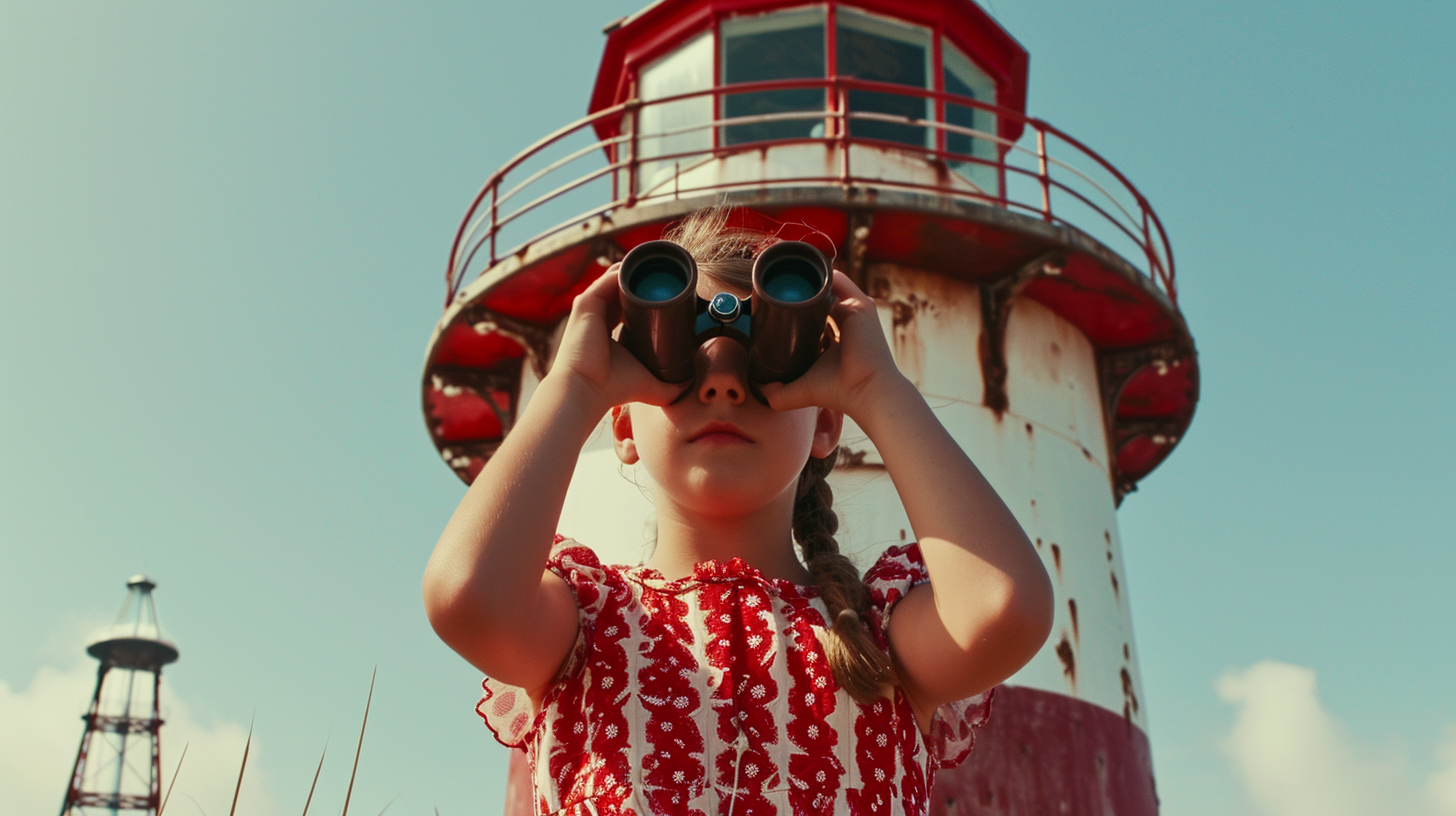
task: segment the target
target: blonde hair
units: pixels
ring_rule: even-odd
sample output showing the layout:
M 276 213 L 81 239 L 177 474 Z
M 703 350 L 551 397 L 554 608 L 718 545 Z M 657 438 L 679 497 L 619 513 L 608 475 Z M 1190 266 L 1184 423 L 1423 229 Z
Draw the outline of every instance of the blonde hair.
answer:
M 862 705 L 880 698 L 895 679 L 889 655 L 876 644 L 865 618 L 869 605 L 869 593 L 854 563 L 840 552 L 835 534 L 839 521 L 833 509 L 833 493 L 827 479 L 837 460 L 837 450 L 823 458 L 809 457 L 798 478 L 791 530 L 829 614 L 822 639 L 826 657 L 837 683 Z M 697 261 L 701 275 L 716 283 L 750 291 L 753 258 L 778 239 L 761 231 L 728 226 L 732 211 L 725 207 L 712 207 L 694 212 L 673 226 L 662 236 L 683 246 Z

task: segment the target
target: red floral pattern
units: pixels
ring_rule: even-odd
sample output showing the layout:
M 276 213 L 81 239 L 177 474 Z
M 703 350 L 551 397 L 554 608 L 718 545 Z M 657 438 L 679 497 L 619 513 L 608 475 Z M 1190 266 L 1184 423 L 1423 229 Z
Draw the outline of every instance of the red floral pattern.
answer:
M 539 814 L 685 814 L 689 816 L 785 816 L 805 814 L 922 814 L 928 811 L 930 778 L 936 769 L 962 761 L 989 712 L 989 693 L 939 708 L 928 738 L 921 735 L 907 700 L 897 691 L 867 707 L 859 705 L 835 683 L 819 639 L 827 612 L 815 588 L 767 578 L 740 559 L 699 564 L 691 577 L 671 582 L 647 567 L 603 566 L 589 549 L 559 539 L 548 564 L 574 591 L 581 612 L 579 637 L 560 674 L 536 710 L 524 690 L 487 679 L 477 711 L 503 744 L 528 751 Z M 928 576 L 916 545 L 890 548 L 864 577 L 871 593 L 872 633 L 883 648 L 893 605 Z

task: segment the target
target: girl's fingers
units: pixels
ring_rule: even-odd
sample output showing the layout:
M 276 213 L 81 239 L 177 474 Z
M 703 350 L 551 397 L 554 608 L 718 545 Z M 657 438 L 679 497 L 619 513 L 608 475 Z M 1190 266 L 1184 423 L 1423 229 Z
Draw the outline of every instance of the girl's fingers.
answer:
M 832 398 L 836 391 L 839 372 L 840 347 L 836 345 L 825 352 L 805 374 L 788 383 L 765 383 L 758 388 L 774 410 L 788 410 L 810 406 L 838 409 L 837 400 Z
M 866 298 L 865 293 L 844 273 L 836 269 L 833 273 L 831 284 L 831 292 L 836 298 L 843 299 L 849 297 Z
M 586 288 L 573 302 L 573 312 L 580 314 L 596 314 L 613 325 L 620 309 L 619 287 L 617 281 L 620 264 L 615 264 Z
M 611 364 L 614 372 L 620 372 L 620 381 L 623 386 L 621 393 L 616 396 L 615 404 L 638 402 L 659 406 L 667 405 L 677 399 L 690 384 L 666 383 L 657 379 L 624 347 L 615 341 L 611 341 Z

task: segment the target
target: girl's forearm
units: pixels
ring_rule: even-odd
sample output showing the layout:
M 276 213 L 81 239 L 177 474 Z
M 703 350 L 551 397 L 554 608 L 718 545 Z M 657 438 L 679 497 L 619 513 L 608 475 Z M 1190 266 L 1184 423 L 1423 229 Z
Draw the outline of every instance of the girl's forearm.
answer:
M 948 634 L 967 650 L 974 640 L 997 635 L 996 629 L 1013 638 L 1051 626 L 1052 590 L 1046 571 L 1020 524 L 983 475 L 938 420 L 914 385 L 897 372 L 873 391 L 874 399 L 852 416 L 873 441 L 896 488 L 919 542 L 935 590 L 936 608 Z
M 426 569 L 425 590 L 432 621 L 439 615 L 484 627 L 516 621 L 536 607 L 542 577 L 565 497 L 580 450 L 605 410 L 572 386 L 571 380 L 547 378 L 539 387 L 517 423 L 478 476 L 446 526 Z

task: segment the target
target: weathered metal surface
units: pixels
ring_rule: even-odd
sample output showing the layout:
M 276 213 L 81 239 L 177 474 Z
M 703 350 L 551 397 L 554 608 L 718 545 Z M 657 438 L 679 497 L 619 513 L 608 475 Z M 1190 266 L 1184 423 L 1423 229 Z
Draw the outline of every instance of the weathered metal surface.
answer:
M 1155 816 L 1159 808 L 1146 732 L 1098 706 L 1046 691 L 1011 686 L 998 689 L 992 718 L 977 739 L 975 750 L 962 766 L 941 772 L 932 786 L 932 816 Z

